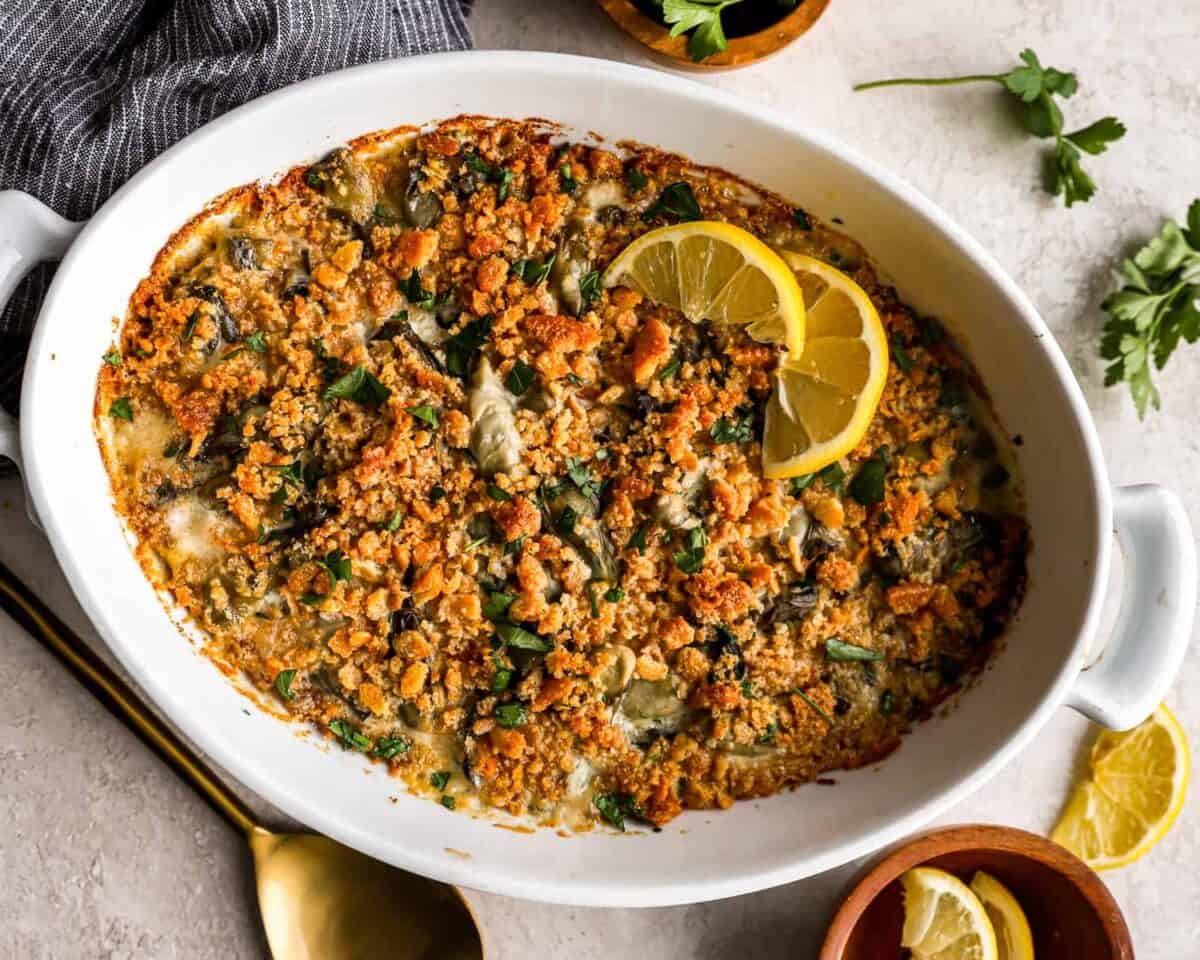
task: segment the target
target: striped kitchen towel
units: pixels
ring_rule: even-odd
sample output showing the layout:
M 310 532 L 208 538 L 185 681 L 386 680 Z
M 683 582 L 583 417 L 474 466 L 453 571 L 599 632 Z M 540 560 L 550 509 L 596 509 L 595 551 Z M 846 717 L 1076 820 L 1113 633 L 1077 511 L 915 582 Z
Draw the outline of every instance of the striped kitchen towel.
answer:
M 429 52 L 470 48 L 471 39 L 466 22 L 471 0 L 3 0 L 0 9 L 0 189 L 26 190 L 71 220 L 89 217 L 117 188 L 157 154 L 215 116 L 264 93 L 305 78 L 360 63 Z M 15 413 L 29 333 L 55 268 L 43 264 L 26 278 L 0 316 L 0 405 Z

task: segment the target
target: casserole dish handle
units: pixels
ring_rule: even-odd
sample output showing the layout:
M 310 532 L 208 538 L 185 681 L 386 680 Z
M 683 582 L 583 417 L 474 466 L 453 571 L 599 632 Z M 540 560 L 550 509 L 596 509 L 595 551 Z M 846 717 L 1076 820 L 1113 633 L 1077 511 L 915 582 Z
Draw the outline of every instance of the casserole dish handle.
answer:
M 1114 525 L 1125 563 L 1118 619 L 1100 660 L 1081 673 L 1067 702 L 1097 723 L 1114 730 L 1130 729 L 1145 720 L 1164 698 L 1179 669 L 1190 641 L 1197 594 L 1197 558 L 1189 520 L 1179 497 L 1155 483 L 1114 488 Z
M 4 308 L 17 285 L 36 264 L 43 261 L 60 259 L 84 224 L 66 220 L 30 195 L 19 191 L 0 191 L 0 311 Z M 20 468 L 21 463 L 17 420 L 0 409 L 0 456 L 10 459 Z

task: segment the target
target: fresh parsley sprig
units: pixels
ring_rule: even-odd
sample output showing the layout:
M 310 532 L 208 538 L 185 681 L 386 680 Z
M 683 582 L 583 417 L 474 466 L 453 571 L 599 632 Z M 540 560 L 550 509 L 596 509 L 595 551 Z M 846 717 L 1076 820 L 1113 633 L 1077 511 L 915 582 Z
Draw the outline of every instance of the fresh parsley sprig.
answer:
M 1148 405 L 1160 408 L 1160 396 L 1151 376 L 1151 363 L 1161 371 L 1181 339 L 1191 344 L 1200 339 L 1200 198 L 1189 205 L 1185 228 L 1168 219 L 1158 235 L 1118 268 L 1123 286 L 1103 300 L 1102 309 L 1107 313 L 1099 353 L 1106 360 L 1105 385 L 1128 383 L 1139 417 L 1144 418 Z
M 663 22 L 671 26 L 670 37 L 677 37 L 689 31 L 688 50 L 693 62 L 700 62 L 708 57 L 726 51 L 728 44 L 721 18 L 722 10 L 741 1 L 739 0 L 662 0 L 661 5 Z
M 1021 64 L 1004 73 L 934 78 L 895 78 L 854 85 L 856 91 L 903 85 L 939 86 L 983 82 L 997 83 L 1020 101 L 1022 126 L 1035 137 L 1054 140 L 1054 151 L 1046 157 L 1046 187 L 1051 194 L 1063 197 L 1066 207 L 1089 200 L 1096 191 L 1096 184 L 1081 166 L 1082 153 L 1097 155 L 1105 152 L 1109 144 L 1124 137 L 1127 128 L 1115 117 L 1107 116 L 1073 132 L 1064 132 L 1064 117 L 1055 97 L 1068 98 L 1078 91 L 1078 80 L 1074 73 L 1043 66 L 1032 49 L 1027 48 L 1020 53 Z

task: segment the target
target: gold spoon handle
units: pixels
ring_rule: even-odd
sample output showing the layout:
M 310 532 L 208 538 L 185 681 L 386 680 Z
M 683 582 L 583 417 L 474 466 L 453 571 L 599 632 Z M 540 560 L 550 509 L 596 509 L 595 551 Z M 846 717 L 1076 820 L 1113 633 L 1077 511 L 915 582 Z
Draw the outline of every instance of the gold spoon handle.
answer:
M 120 719 L 171 767 L 193 785 L 215 810 L 240 832 L 249 836 L 258 826 L 247 808 L 198 757 L 147 709 L 133 690 L 77 636 L 64 624 L 4 565 L 0 562 L 0 607 L 52 652 L 90 692 Z

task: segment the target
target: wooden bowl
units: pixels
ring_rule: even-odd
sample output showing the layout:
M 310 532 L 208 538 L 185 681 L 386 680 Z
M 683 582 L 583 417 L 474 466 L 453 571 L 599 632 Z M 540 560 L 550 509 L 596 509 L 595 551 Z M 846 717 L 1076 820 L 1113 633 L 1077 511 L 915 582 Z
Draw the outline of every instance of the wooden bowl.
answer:
M 805 33 L 825 11 L 830 0 L 803 0 L 790 12 L 768 27 L 755 33 L 729 39 L 727 50 L 697 63 L 693 62 L 688 52 L 688 36 L 670 37 L 670 29 L 640 11 L 632 0 L 598 0 L 601 7 L 619 28 L 658 55 L 671 61 L 672 65 L 697 70 L 720 70 L 738 68 L 760 61 L 782 49 Z
M 900 946 L 903 921 L 902 895 L 899 877 L 910 868 L 925 865 L 944 869 L 968 883 L 976 870 L 986 870 L 1009 888 L 1020 904 L 1030 922 L 1037 960 L 1134 960 L 1134 951 L 1129 931 L 1117 903 L 1094 871 L 1068 851 L 1039 835 L 1000 826 L 974 825 L 954 827 L 925 834 L 894 849 L 862 874 L 834 916 L 819 955 L 819 960 L 902 960 L 904 953 Z

